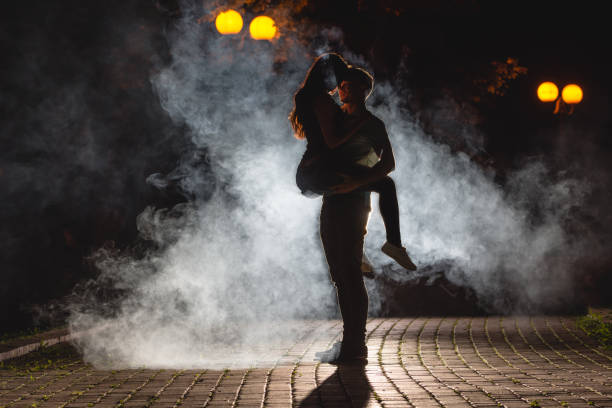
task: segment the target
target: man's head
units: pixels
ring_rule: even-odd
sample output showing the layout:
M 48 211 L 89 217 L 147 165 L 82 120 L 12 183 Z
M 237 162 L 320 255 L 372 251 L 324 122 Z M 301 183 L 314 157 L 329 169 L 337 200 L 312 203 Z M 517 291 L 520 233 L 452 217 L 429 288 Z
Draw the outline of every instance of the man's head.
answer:
M 348 69 L 343 72 L 338 88 L 340 98 L 343 103 L 363 103 L 368 98 L 372 91 L 374 81 L 372 75 L 360 68 L 349 66 Z

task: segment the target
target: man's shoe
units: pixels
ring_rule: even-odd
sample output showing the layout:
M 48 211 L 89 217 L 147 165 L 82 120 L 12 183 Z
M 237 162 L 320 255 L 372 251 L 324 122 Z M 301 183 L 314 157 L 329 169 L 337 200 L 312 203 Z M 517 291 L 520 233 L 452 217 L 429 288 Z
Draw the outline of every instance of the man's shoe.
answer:
M 386 241 L 380 250 L 393 259 L 399 264 L 403 267 L 408 270 L 413 271 L 417 270 L 417 266 L 413 263 L 406 251 L 405 247 L 399 247 L 392 244 Z
M 320 352 L 315 352 L 315 359 L 324 363 L 328 363 L 337 359 L 340 354 L 342 342 L 338 341 L 338 342 L 334 343 L 330 349 Z
M 364 252 L 362 255 L 361 267 L 361 271 L 365 278 L 370 278 L 370 279 L 374 278 L 373 268 L 369 260 L 365 254 Z
M 368 361 L 367 358 L 368 350 L 367 346 L 361 344 L 359 345 L 349 345 L 341 347 L 339 355 L 333 360 L 328 363 L 336 365 L 345 364 L 352 364 L 367 365 Z

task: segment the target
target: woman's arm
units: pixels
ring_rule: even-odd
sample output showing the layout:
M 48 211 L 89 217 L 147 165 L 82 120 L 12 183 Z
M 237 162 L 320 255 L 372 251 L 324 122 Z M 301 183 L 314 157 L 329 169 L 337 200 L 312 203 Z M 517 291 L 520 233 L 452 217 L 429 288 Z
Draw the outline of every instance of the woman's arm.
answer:
M 339 106 L 334 102 L 330 96 L 324 93 L 316 95 L 313 99 L 313 109 L 323 135 L 324 143 L 330 148 L 336 147 L 343 143 L 348 138 L 342 138 L 341 129 L 342 112 Z
M 354 126 L 347 130 L 343 125 L 342 110 L 331 98 L 324 95 L 318 95 L 314 98 L 313 105 L 313 109 L 323 135 L 324 140 L 327 146 L 332 149 L 341 145 L 351 138 L 360 128 L 371 119 L 366 116 Z

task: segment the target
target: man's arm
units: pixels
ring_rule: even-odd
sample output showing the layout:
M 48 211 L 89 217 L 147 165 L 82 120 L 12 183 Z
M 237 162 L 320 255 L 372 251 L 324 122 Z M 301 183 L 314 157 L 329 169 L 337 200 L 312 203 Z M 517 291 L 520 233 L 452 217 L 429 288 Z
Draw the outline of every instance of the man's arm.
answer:
M 345 182 L 338 185 L 332 189 L 337 193 L 347 193 L 360 187 L 374 182 L 384 177 L 394 170 L 395 166 L 395 161 L 393 151 L 384 125 L 381 122 L 381 126 L 378 131 L 378 135 L 382 148 L 381 160 L 362 176 L 358 177 L 350 177 Z

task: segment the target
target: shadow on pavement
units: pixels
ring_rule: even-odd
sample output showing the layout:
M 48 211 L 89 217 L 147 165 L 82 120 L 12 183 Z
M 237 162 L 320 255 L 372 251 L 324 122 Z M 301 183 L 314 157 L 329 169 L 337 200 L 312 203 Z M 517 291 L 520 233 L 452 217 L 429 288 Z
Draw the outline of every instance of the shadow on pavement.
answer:
M 362 365 L 339 365 L 334 373 L 305 397 L 299 404 L 299 407 L 320 407 L 324 405 L 341 406 L 351 406 L 357 408 L 367 406 L 371 395 L 371 386 L 365 373 L 366 366 Z

